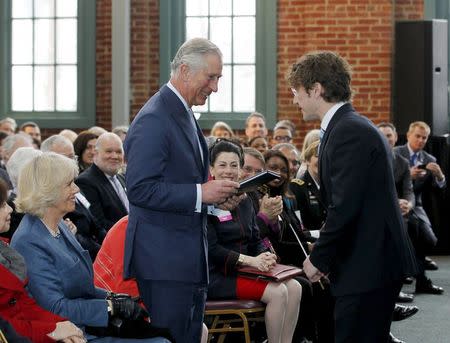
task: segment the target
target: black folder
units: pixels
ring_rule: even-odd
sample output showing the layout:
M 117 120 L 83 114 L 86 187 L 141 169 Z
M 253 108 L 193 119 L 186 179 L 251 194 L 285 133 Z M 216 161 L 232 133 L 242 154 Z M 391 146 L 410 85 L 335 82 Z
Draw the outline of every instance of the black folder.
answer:
M 240 194 L 253 191 L 257 189 L 259 187 L 275 179 L 280 179 L 281 177 L 280 175 L 274 172 L 267 170 L 266 170 L 242 181 L 240 182 L 240 186 L 238 190 L 239 195 Z

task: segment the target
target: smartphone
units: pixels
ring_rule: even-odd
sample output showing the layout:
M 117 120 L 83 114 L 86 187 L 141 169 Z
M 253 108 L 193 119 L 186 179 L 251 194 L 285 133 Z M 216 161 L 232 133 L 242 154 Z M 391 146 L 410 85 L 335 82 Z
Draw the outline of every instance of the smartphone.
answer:
M 417 168 L 421 169 L 426 170 L 426 164 L 421 164 L 416 166 L 418 167 Z

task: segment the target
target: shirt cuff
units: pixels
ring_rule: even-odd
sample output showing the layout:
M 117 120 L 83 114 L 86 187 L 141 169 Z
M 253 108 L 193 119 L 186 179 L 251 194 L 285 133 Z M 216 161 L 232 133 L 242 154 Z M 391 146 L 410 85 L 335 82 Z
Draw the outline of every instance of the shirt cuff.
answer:
M 195 212 L 200 213 L 201 213 L 202 209 L 202 193 L 201 184 L 196 184 L 196 192 L 197 196 L 196 199 Z
M 439 181 L 435 176 L 435 180 L 436 184 L 439 188 L 443 188 L 445 185 L 446 183 L 445 174 L 443 180 Z

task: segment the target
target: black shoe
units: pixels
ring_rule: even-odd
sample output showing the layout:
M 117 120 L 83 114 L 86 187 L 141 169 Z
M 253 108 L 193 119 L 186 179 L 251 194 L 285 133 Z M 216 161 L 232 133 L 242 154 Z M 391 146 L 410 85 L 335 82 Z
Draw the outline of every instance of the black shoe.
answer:
M 412 315 L 416 314 L 419 310 L 417 306 L 408 306 L 400 305 L 396 304 L 393 313 L 392 320 L 395 321 L 400 321 L 412 316 Z
M 397 302 L 408 303 L 412 302 L 414 298 L 414 295 L 409 293 L 407 293 L 400 291 L 400 292 L 397 298 Z
M 436 262 L 435 262 L 431 259 L 429 257 L 425 257 L 425 264 L 424 266 L 426 270 L 438 270 L 438 266 L 437 266 Z
M 403 281 L 404 284 L 412 284 L 413 282 L 413 278 L 411 277 L 406 277 Z
M 443 293 L 444 289 L 441 287 L 434 285 L 430 279 L 426 277 L 422 277 L 424 278 L 417 278 L 416 281 L 416 288 L 415 293 L 419 293 L 434 294 L 439 295 Z
M 393 335 L 391 332 L 389 335 L 388 343 L 406 343 L 403 341 L 398 339 L 394 336 Z

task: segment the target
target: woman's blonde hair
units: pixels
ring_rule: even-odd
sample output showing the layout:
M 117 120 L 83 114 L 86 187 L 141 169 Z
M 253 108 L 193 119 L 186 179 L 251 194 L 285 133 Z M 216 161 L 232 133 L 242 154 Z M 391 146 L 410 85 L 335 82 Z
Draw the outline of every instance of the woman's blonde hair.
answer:
M 57 204 L 61 196 L 61 190 L 78 175 L 78 168 L 75 161 L 62 155 L 51 152 L 47 152 L 35 158 L 26 164 L 20 171 L 18 182 L 17 197 L 15 201 L 17 211 L 42 217 L 47 209 Z
M 301 157 L 302 161 L 309 162 L 313 156 L 317 156 L 318 154 L 318 149 L 320 141 L 321 140 L 315 140 L 317 141 L 313 141 L 302 153 L 302 155 Z

